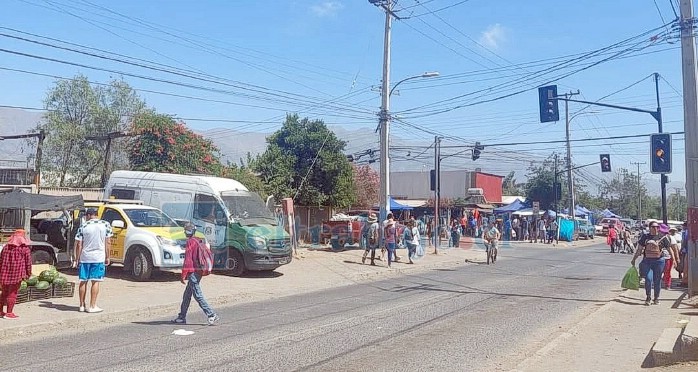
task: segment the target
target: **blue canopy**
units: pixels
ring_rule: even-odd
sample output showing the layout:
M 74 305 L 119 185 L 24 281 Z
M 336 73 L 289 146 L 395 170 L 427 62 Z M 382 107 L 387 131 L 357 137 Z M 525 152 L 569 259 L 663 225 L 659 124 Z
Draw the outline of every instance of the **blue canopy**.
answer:
M 601 214 L 604 218 L 619 218 L 621 217 L 617 215 L 612 212 L 608 209 L 606 209 L 602 211 Z
M 502 213 L 506 213 L 515 212 L 521 209 L 525 208 L 525 206 L 521 200 L 517 198 L 515 201 L 508 205 L 497 208 L 494 209 L 494 213 L 498 214 Z
M 397 202 L 391 197 L 389 197 L 390 209 L 392 211 L 401 210 L 412 210 L 413 208 L 407 205 L 402 204 Z

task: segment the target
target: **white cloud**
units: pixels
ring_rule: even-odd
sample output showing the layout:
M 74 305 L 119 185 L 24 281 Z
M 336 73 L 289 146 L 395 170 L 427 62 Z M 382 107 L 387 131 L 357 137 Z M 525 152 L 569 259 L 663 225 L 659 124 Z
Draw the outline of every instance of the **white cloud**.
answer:
M 479 40 L 480 44 L 493 49 L 497 49 L 500 45 L 506 38 L 505 30 L 499 23 L 491 25 L 484 31 L 482 33 Z
M 321 17 L 327 17 L 336 15 L 339 11 L 345 7 L 341 2 L 337 1 L 325 1 L 318 4 L 311 6 L 310 9 L 316 16 Z

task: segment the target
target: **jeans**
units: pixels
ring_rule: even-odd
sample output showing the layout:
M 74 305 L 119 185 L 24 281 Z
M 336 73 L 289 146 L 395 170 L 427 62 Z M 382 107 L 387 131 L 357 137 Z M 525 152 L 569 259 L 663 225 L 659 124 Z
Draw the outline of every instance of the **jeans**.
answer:
M 395 262 L 395 257 L 396 243 L 392 242 L 388 242 L 390 243 L 387 243 L 387 250 L 388 262 L 388 266 L 391 266 L 391 264 L 394 260 Z
M 188 277 L 188 282 L 183 295 L 183 298 L 178 319 L 186 319 L 187 312 L 191 301 L 192 295 L 208 318 L 211 317 L 216 313 L 211 308 L 205 299 L 201 290 L 200 283 L 202 276 L 198 273 L 191 273 Z
M 406 243 L 406 244 L 408 251 L 408 258 L 411 260 L 416 255 L 416 251 L 417 245 L 413 243 Z
M 654 298 L 656 301 L 659 297 L 661 286 L 662 272 L 663 274 L 665 263 L 665 259 L 663 258 L 652 259 L 648 258 L 644 258 L 641 264 L 645 263 L 644 264 L 646 272 L 645 273 L 645 290 L 647 299 L 653 298 L 651 296 L 652 287 L 654 290 Z

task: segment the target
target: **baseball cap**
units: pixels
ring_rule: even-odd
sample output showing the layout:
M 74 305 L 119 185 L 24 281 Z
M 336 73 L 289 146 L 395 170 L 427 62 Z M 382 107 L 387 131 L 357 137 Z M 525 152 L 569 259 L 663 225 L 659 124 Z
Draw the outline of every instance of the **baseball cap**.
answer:
M 85 212 L 86 215 L 96 215 L 97 213 L 97 209 L 95 208 L 87 208 Z
M 197 229 L 195 225 L 189 222 L 184 225 L 184 229 L 185 235 L 189 236 L 193 236 L 195 233 Z

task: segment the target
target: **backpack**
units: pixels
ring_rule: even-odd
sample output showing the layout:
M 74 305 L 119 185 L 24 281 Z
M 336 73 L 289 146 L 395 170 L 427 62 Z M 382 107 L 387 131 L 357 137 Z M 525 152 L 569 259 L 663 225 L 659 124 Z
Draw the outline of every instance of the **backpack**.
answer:
M 369 243 L 371 246 L 375 246 L 377 244 L 378 240 L 378 234 L 377 223 L 372 223 L 368 231 Z
M 213 269 L 213 264 L 214 260 L 212 250 L 200 239 L 196 257 L 196 270 L 201 272 L 202 276 L 209 275 Z

